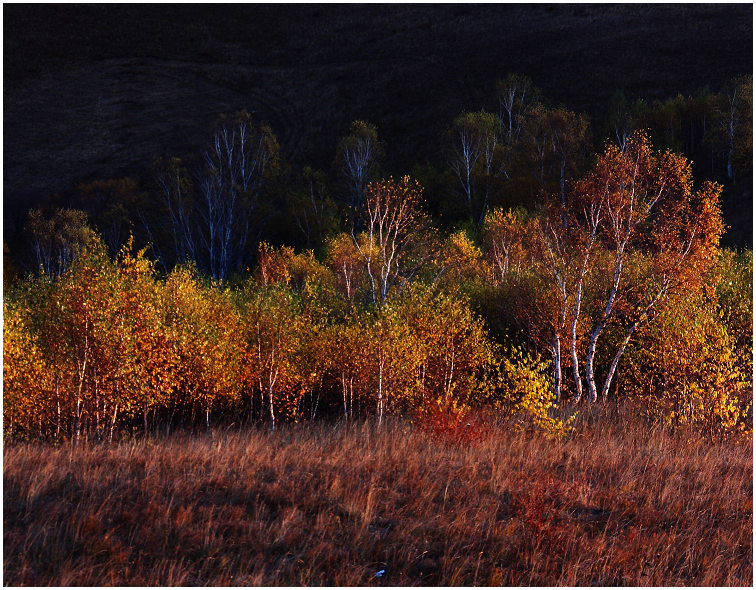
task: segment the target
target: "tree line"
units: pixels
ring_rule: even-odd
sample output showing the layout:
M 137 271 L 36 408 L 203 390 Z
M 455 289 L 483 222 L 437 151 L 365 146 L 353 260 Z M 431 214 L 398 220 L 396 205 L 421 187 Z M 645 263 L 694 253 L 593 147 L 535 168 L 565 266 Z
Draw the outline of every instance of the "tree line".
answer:
M 714 436 L 750 431 L 752 378 L 752 254 L 722 250 L 721 184 L 695 180 L 692 160 L 670 148 L 713 151 L 728 179 L 741 171 L 751 151 L 743 132 L 751 126 L 743 107 L 750 99 L 750 80 L 739 80 L 707 104 L 700 96 L 647 106 L 616 101 L 613 138 L 600 153 L 592 154 L 588 120 L 562 108 L 547 108 L 527 78 L 513 75 L 498 85 L 499 111 L 462 113 L 449 128 L 445 150 L 448 167 L 443 173 L 415 166 L 413 177 L 386 177 L 380 163 L 385 149 L 373 125 L 357 120 L 338 147 L 334 165 L 342 172 L 341 199 L 333 199 L 325 173 L 307 167 L 289 187 L 275 135 L 245 112 L 221 119 L 207 146 L 193 164 L 173 158 L 157 161 L 150 192 L 128 179 L 94 182 L 75 191 L 89 213 L 66 207 L 32 210 L 26 224 L 30 260 L 36 261 L 36 273 L 4 278 L 4 423 L 7 436 L 52 439 L 110 439 L 123 433 L 227 422 L 312 421 L 319 416 L 409 415 L 418 420 L 438 412 L 461 423 L 475 409 L 488 408 L 513 421 L 562 434 L 569 426 L 556 415 L 557 405 L 632 400 L 651 418 L 676 426 L 689 424 Z M 267 226 L 280 214 L 300 233 L 300 251 L 264 241 Z M 671 125 L 641 129 L 655 115 Z M 429 199 L 425 184 L 443 198 Z
M 568 185 L 586 174 L 607 141 L 622 147 L 633 132 L 644 129 L 657 149 L 669 149 L 692 160 L 695 180 L 713 179 L 721 183 L 728 202 L 750 181 L 752 154 L 752 77 L 735 78 L 716 93 L 704 87 L 693 96 L 650 100 L 629 98 L 619 91 L 611 99 L 602 120 L 595 121 L 546 99 L 526 76 L 512 74 L 498 82 L 485 110 L 462 112 L 439 138 L 435 161 L 404 164 L 399 171 L 387 170 L 387 147 L 380 139 L 377 127 L 366 121 L 354 121 L 336 147 L 331 169 L 297 168 L 286 162 L 272 129 L 245 111 L 219 117 L 202 148 L 182 158 L 168 156 L 157 159 L 140 179 L 106 179 L 80 184 L 59 195 L 52 195 L 4 242 L 8 277 L 38 270 L 40 264 L 50 265 L 49 254 L 40 256 L 38 241 L 67 230 L 48 227 L 57 208 L 84 210 L 114 255 L 132 233 L 140 247 L 149 244 L 151 257 L 158 260 L 163 272 L 189 259 L 216 279 L 244 272 L 253 260 L 258 241 L 321 251 L 326 237 L 341 231 L 350 231 L 358 221 L 365 188 L 369 182 L 408 173 L 423 185 L 426 210 L 438 228 L 479 230 L 486 213 L 492 208 L 540 210 L 554 194 L 564 200 Z

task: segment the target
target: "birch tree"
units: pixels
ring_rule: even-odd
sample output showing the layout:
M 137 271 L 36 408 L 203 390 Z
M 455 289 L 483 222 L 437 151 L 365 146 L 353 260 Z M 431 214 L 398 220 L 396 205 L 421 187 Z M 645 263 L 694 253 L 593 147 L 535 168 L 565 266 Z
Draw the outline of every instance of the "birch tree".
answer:
M 278 144 L 270 128 L 265 125 L 253 125 L 248 114 L 242 113 L 236 119 L 224 122 L 219 126 L 203 156 L 205 167 L 198 181 L 198 191 L 199 235 L 205 256 L 203 261 L 211 276 L 217 280 L 225 280 L 231 271 L 243 268 L 250 259 L 249 247 L 259 235 L 259 227 L 255 225 L 260 190 L 277 157 Z
M 355 240 L 348 234 L 342 233 L 328 240 L 327 245 L 326 264 L 334 276 L 338 292 L 352 305 L 358 293 L 364 292 L 367 274 L 360 248 L 356 247 Z
M 82 248 L 92 240 L 93 232 L 88 226 L 86 214 L 81 210 L 56 208 L 47 212 L 40 208 L 29 210 L 25 230 L 31 243 L 36 263 L 36 270 L 48 277 L 60 276 L 66 271 L 77 257 Z
M 587 215 L 589 244 L 599 240 L 608 255 L 603 258 L 608 264 L 592 269 L 609 279 L 598 315 L 591 328 L 585 359 L 585 368 L 589 403 L 606 399 L 621 356 L 639 324 L 649 319 L 659 304 L 671 291 L 700 276 L 701 269 L 715 256 L 717 244 L 723 228 L 718 202 L 721 189 L 719 185 L 707 182 L 694 192 L 690 163 L 684 157 L 668 152 L 661 153 L 654 151 L 646 135 L 636 132 L 629 140 L 624 151 L 614 146 L 608 147 L 589 176 L 576 185 L 574 205 L 580 207 L 593 207 L 596 216 Z M 596 358 L 599 340 L 608 325 L 616 320 L 620 309 L 624 312 L 623 334 L 608 366 L 601 389 L 596 385 Z M 628 280 L 628 264 L 645 255 L 647 262 L 642 279 Z M 576 319 L 581 309 L 576 305 L 572 316 Z M 581 283 L 575 285 L 576 295 Z
M 721 94 L 718 116 L 720 131 L 725 141 L 726 165 L 727 179 L 734 183 L 736 179 L 736 172 L 742 169 L 746 171 L 752 167 L 752 76 L 733 79 L 726 85 Z
M 360 120 L 354 120 L 350 127 L 350 133 L 339 142 L 337 160 L 348 186 L 349 194 L 349 204 L 352 211 L 353 220 L 357 220 L 357 216 L 361 210 L 367 184 L 375 178 L 380 160 L 383 155 L 383 145 L 379 142 L 376 127 L 368 122 Z
M 155 182 L 158 190 L 158 194 L 167 217 L 165 232 L 170 238 L 173 244 L 173 255 L 177 264 L 184 264 L 191 261 L 199 264 L 199 250 L 197 241 L 198 237 L 195 218 L 193 186 L 189 178 L 188 173 L 180 159 L 176 158 L 172 158 L 165 160 L 158 160 L 156 167 Z M 153 237 L 153 224 L 142 215 L 142 221 L 153 244 L 157 244 Z
M 497 92 L 499 104 L 499 118 L 502 124 L 504 142 L 508 145 L 514 145 L 519 139 L 523 129 L 523 125 L 526 114 L 539 100 L 540 92 L 533 84 L 531 80 L 525 76 L 517 74 L 509 74 L 506 79 L 497 81 Z
M 383 306 L 392 288 L 399 287 L 417 273 L 430 252 L 427 247 L 431 234 L 426 225 L 426 218 L 420 207 L 423 191 L 417 182 L 406 176 L 397 181 L 392 178 L 369 184 L 366 191 L 365 205 L 362 218 L 365 230 L 360 236 L 353 236 L 354 243 L 363 261 L 367 275 L 372 303 L 379 307 Z
M 243 379 L 252 392 L 250 396 L 250 410 L 254 410 L 255 397 L 259 394 L 261 414 L 269 417 L 271 428 L 275 428 L 281 414 L 293 416 L 296 410 L 296 383 L 301 380 L 302 364 L 297 362 L 297 354 L 303 340 L 306 326 L 299 301 L 291 290 L 281 285 L 271 285 L 248 290 L 240 307 L 242 318 L 242 338 L 245 345 Z
M 459 183 L 460 189 L 467 204 L 469 217 L 472 223 L 481 223 L 488 207 L 493 180 L 499 173 L 498 159 L 499 155 L 498 121 L 495 115 L 482 111 L 464 113 L 454 120 L 451 131 L 451 148 L 449 158 L 450 166 Z

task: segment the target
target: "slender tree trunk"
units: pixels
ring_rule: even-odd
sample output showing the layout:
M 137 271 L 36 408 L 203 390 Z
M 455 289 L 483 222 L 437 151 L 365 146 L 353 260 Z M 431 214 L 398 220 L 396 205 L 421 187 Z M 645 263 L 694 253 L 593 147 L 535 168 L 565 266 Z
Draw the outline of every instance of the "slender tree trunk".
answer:
M 118 405 L 116 402 L 114 409 L 110 427 L 109 438 L 109 443 L 112 443 L 113 441 L 114 430 L 116 422 L 118 410 Z
M 553 353 L 554 359 L 554 392 L 555 402 L 558 403 L 561 398 L 562 382 L 561 359 L 561 340 L 559 334 L 556 332 L 554 339 Z
M 595 382 L 594 366 L 594 362 L 596 350 L 596 345 L 603 325 L 600 323 L 596 330 L 592 333 L 586 359 L 586 373 L 588 392 L 588 401 L 592 404 L 597 401 L 597 390 Z
M 591 234 L 589 238 L 577 282 L 576 289 L 575 303 L 571 325 L 570 338 L 570 350 L 573 369 L 573 373 L 576 389 L 575 395 L 573 399 L 573 403 L 577 403 L 581 401 L 583 393 L 583 388 L 582 379 L 580 375 L 580 365 L 577 352 L 577 328 L 581 310 L 582 301 L 583 283 L 590 255 L 595 238 L 598 224 L 596 217 L 592 217 Z
M 347 392 L 347 388 L 346 379 L 344 375 L 342 375 L 341 378 L 343 401 L 344 415 L 345 419 L 348 418 Z
M 95 417 L 95 438 L 99 440 L 100 430 L 100 417 L 99 396 L 98 379 L 96 369 L 94 372 L 94 377 L 93 381 L 94 385 L 94 395 Z
M 74 426 L 75 434 L 75 441 L 77 445 L 80 441 L 81 429 L 81 408 L 84 384 L 88 355 L 88 337 L 85 336 L 85 348 L 83 361 L 79 369 L 79 382 L 75 406 L 75 422 Z M 86 328 L 88 330 L 88 324 Z
M 351 377 L 349 381 L 350 394 L 350 398 L 349 415 L 350 421 L 353 417 L 353 401 L 354 397 L 353 382 L 353 377 Z
M 59 387 L 59 378 L 60 377 L 56 376 L 56 380 L 55 391 L 57 412 L 56 425 L 56 432 L 55 437 L 57 441 L 60 438 L 61 426 L 61 407 Z
M 576 339 L 573 334 L 570 345 L 571 349 L 571 357 L 573 369 L 573 375 L 576 387 L 576 391 L 573 399 L 573 403 L 578 403 L 581 401 L 583 393 L 583 385 L 579 367 L 579 360 L 577 354 L 576 343 Z
M 378 404 L 379 426 L 380 426 L 382 422 L 383 408 L 384 404 L 383 399 L 383 378 L 384 360 L 381 355 L 379 362 L 379 372 L 378 395 Z
M 602 389 L 601 395 L 602 401 L 606 402 L 608 397 L 608 393 L 619 361 L 635 330 L 662 299 L 666 294 L 670 283 L 664 282 L 661 288 L 643 310 L 639 316 L 629 329 L 625 337 L 621 343 L 612 361 Z
M 75 406 L 75 420 L 74 424 L 75 436 L 75 441 L 77 445 L 80 439 L 81 429 L 81 413 L 82 391 L 82 386 L 81 383 L 77 392 L 77 396 Z
M 471 173 L 470 166 L 467 162 L 466 171 L 466 185 L 465 189 L 467 197 L 470 217 L 471 222 L 475 223 L 475 218 L 473 205 L 472 198 Z
M 271 429 L 275 431 L 275 417 L 273 399 L 273 390 L 272 385 L 269 389 L 269 407 L 271 422 Z
M 311 412 L 311 422 L 315 420 L 319 403 L 319 400 L 320 394 L 318 389 L 318 394 L 315 400 L 315 402 Z
M 597 402 L 597 390 L 595 382 L 595 376 L 594 363 L 598 339 L 607 323 L 612 316 L 613 310 L 613 305 L 619 289 L 620 280 L 623 267 L 624 255 L 624 248 L 629 238 L 629 233 L 625 236 L 625 240 L 618 249 L 618 256 L 615 265 L 613 284 L 607 302 L 603 315 L 597 326 L 591 335 L 586 362 L 586 374 L 590 404 Z
M 577 351 L 577 327 L 580 310 L 582 295 L 582 284 L 579 283 L 576 296 L 575 312 L 571 324 L 570 345 L 570 349 L 573 371 L 573 375 L 576 387 L 576 391 L 573 400 L 574 403 L 578 403 L 582 398 L 583 393 L 582 380 L 579 367 L 580 366 Z
M 605 403 L 608 399 L 608 393 L 619 361 L 637 325 L 636 322 L 631 328 L 622 342 L 613 359 L 604 382 L 601 394 L 601 400 Z

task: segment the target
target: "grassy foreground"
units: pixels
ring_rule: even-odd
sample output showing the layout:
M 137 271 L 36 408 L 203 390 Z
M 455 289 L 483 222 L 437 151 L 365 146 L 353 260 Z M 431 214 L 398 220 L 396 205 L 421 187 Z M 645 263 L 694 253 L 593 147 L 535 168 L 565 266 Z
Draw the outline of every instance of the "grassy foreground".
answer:
M 477 444 L 450 446 L 404 423 L 290 427 L 273 432 L 255 430 L 146 440 L 83 448 L 24 445 L 4 448 L 4 584 L 9 585 L 473 585 L 751 585 L 753 581 L 752 539 L 752 445 L 719 444 L 679 437 L 626 420 L 582 416 L 571 439 L 555 443 L 539 435 L 496 430 Z

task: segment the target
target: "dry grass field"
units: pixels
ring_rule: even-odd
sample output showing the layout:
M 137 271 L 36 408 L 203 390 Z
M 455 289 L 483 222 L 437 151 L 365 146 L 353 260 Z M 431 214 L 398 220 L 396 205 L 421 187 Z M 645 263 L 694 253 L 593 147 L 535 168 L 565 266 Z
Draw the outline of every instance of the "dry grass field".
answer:
M 570 439 L 554 442 L 539 435 L 494 428 L 476 444 L 452 446 L 403 422 L 285 427 L 277 431 L 248 430 L 141 440 L 81 448 L 32 445 L 6 446 L 4 454 L 4 583 L 8 585 L 644 585 L 752 585 L 752 444 L 716 443 L 669 433 L 623 415 L 581 415 Z

